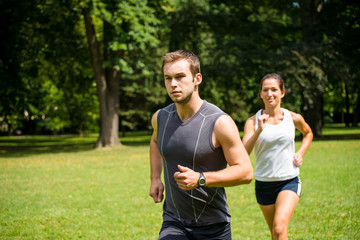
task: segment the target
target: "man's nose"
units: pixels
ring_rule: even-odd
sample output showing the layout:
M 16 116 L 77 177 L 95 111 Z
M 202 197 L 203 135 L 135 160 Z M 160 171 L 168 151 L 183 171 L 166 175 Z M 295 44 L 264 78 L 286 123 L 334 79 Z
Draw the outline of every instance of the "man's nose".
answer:
M 172 87 L 176 87 L 177 86 L 177 82 L 175 78 L 172 78 L 170 82 L 170 86 Z

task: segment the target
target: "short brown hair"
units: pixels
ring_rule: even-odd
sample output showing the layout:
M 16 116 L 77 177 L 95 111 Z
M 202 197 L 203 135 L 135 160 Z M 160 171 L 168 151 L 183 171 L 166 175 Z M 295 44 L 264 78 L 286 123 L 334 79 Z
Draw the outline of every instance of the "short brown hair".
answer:
M 194 78 L 197 73 L 200 73 L 200 61 L 198 57 L 192 52 L 185 50 L 181 50 L 183 49 L 172 52 L 166 53 L 163 59 L 162 70 L 163 71 L 164 70 L 164 66 L 165 64 L 174 62 L 180 60 L 184 59 L 190 63 L 190 70 Z

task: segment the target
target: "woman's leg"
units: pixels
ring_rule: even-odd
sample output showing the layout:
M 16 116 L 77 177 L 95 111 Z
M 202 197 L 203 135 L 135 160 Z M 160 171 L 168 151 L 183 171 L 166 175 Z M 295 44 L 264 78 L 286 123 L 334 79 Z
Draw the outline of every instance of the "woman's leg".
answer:
M 263 205 L 259 204 L 261 210 L 264 216 L 270 230 L 272 238 L 273 238 L 273 223 L 275 212 L 275 204 L 267 205 Z
M 299 201 L 299 197 L 295 192 L 288 190 L 284 190 L 286 191 L 281 191 L 278 196 L 275 205 L 275 211 L 273 221 L 272 231 L 273 239 L 279 240 L 288 239 L 287 236 L 287 229 L 293 213 Z

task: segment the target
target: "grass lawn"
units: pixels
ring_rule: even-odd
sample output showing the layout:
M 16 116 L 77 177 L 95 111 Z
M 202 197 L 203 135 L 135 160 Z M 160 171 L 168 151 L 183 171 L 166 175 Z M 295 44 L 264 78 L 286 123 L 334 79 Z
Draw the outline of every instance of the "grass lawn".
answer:
M 162 204 L 155 204 L 148 195 L 149 185 L 149 136 L 133 135 L 121 139 L 123 146 L 118 148 L 97 150 L 91 149 L 97 135 L 91 135 L 83 138 L 72 136 L 0 137 L 0 239 L 156 239 L 161 225 Z M 289 239 L 360 239 L 360 179 L 360 141 L 346 138 L 345 140 L 330 140 L 314 141 L 304 158 L 300 176 L 303 183 L 303 194 L 289 226 Z M 253 182 L 249 185 L 227 188 L 228 200 L 232 218 L 233 239 L 270 239 L 269 231 L 255 199 Z M 334 128 L 326 128 L 323 134 L 360 136 L 360 128 L 347 130 Z M 254 157 L 252 153 L 251 157 L 254 165 Z

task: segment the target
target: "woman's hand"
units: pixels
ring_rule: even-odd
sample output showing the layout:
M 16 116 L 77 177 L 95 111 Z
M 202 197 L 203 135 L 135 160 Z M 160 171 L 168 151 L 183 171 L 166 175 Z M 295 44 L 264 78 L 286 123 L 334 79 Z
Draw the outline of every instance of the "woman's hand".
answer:
M 261 131 L 266 127 L 266 123 L 269 118 L 269 115 L 267 114 L 263 114 L 259 116 L 258 119 L 258 127 Z
M 298 153 L 295 153 L 294 157 L 293 162 L 297 167 L 300 167 L 302 165 L 303 161 L 302 155 Z

